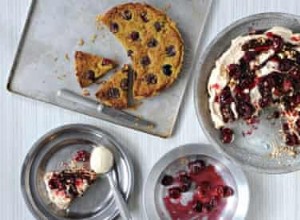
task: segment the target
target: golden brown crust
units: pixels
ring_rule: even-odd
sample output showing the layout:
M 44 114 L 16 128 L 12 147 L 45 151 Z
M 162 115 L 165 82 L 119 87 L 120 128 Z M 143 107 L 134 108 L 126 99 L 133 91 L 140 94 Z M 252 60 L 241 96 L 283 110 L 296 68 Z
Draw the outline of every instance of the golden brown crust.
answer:
M 136 72 L 136 76 L 133 87 L 134 98 L 138 99 L 153 96 L 173 84 L 178 77 L 182 67 L 184 52 L 184 48 L 183 41 L 175 23 L 163 12 L 154 8 L 150 5 L 138 3 L 129 3 L 117 6 L 111 9 L 98 19 L 105 24 L 129 52 L 133 63 L 133 68 Z
M 76 51 L 75 54 L 75 67 L 77 79 L 81 87 L 84 88 L 92 84 L 93 83 L 102 76 L 106 74 L 107 72 L 116 67 L 116 63 L 113 61 L 109 59 L 99 56 L 80 51 Z
M 123 109 L 128 107 L 128 87 L 129 83 L 128 76 L 131 69 L 128 65 L 124 65 L 124 67 L 120 70 L 115 73 L 109 80 L 100 85 L 100 86 L 96 94 L 97 99 L 102 103 L 108 106 L 113 107 L 119 109 Z

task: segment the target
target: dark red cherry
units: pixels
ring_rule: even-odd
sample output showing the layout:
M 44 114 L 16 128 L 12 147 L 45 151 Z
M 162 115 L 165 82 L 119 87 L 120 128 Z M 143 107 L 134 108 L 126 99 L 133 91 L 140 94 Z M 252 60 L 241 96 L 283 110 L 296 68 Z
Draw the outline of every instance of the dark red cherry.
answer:
M 233 131 L 229 128 L 222 128 L 221 131 L 221 138 L 220 136 L 221 141 L 225 144 L 230 144 L 233 140 L 233 135 L 234 135 Z
M 118 24 L 113 22 L 113 23 L 110 24 L 110 31 L 113 33 L 117 33 L 119 30 L 119 25 Z
M 194 205 L 193 206 L 193 210 L 196 212 L 201 213 L 202 211 L 202 205 L 201 201 L 196 201 Z
M 174 178 L 173 177 L 169 175 L 166 175 L 162 178 L 161 183 L 163 186 L 167 186 L 171 185 L 174 181 Z
M 181 194 L 181 191 L 179 187 L 172 187 L 174 188 L 170 188 L 168 191 L 169 193 L 169 197 L 175 199 L 176 199 L 180 198 Z
M 234 194 L 234 190 L 230 187 L 229 186 L 225 186 L 223 187 L 224 193 L 224 197 L 226 198 L 232 196 Z

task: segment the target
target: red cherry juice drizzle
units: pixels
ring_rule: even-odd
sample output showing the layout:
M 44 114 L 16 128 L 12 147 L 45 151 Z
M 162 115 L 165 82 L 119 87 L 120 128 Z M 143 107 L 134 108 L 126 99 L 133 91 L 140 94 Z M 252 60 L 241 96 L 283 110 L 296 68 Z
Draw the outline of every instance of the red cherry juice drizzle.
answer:
M 231 187 L 227 186 L 226 185 L 222 177 L 219 175 L 214 166 L 210 165 L 201 168 L 198 173 L 194 173 L 189 170 L 188 174 L 195 188 L 189 189 L 193 194 L 192 199 L 185 204 L 182 204 L 181 200 L 184 195 L 182 193 L 178 199 L 174 199 L 170 197 L 169 193 L 163 198 L 165 206 L 170 215 L 172 219 L 177 220 L 181 220 L 200 219 L 206 216 L 208 220 L 213 220 L 217 219 L 221 216 L 224 209 L 226 205 L 226 197 L 233 195 L 233 191 Z M 183 183 L 179 180 L 178 176 L 173 178 L 174 180 L 171 185 L 167 186 L 170 188 L 178 186 Z M 223 187 L 227 187 L 228 191 L 226 196 L 222 195 L 217 191 L 218 187 L 223 189 Z M 201 212 L 195 210 L 195 205 L 198 201 L 201 204 L 202 208 Z M 207 204 L 212 204 L 211 201 L 215 201 L 214 202 L 213 208 Z

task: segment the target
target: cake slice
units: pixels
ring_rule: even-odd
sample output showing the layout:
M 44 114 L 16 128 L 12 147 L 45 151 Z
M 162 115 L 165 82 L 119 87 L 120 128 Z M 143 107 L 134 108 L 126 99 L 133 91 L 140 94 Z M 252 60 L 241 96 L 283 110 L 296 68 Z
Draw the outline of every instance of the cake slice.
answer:
M 113 61 L 109 59 L 99 56 L 80 51 L 76 51 L 75 54 L 75 67 L 77 79 L 81 87 L 83 88 L 87 87 L 93 83 L 102 76 L 106 74 L 109 71 L 116 67 L 116 63 Z
M 49 172 L 45 174 L 44 179 L 48 195 L 51 202 L 55 204 L 58 208 L 63 210 L 68 208 L 71 202 L 77 197 L 81 197 L 91 184 L 93 184 L 96 179 L 96 172 L 90 171 L 83 169 L 77 169 L 73 170 L 69 169 L 68 170 L 64 170 L 60 172 Z
M 128 107 L 128 100 L 129 74 L 130 70 L 131 72 L 131 67 L 128 65 L 124 65 L 122 69 L 118 71 L 107 81 L 100 85 L 99 89 L 96 94 L 97 99 L 102 103 L 108 106 L 113 107 L 119 109 L 123 109 Z

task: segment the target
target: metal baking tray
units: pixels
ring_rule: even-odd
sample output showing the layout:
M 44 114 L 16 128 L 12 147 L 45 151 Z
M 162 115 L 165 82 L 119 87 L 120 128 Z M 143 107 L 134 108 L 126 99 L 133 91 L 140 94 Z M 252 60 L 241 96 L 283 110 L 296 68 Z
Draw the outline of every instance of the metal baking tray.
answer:
M 129 1 L 119 0 L 91 0 L 87 1 L 69 0 L 33 0 L 13 64 L 7 86 L 8 90 L 14 93 L 49 103 L 124 126 L 162 137 L 166 138 L 172 135 L 188 81 L 193 69 L 193 62 L 196 56 L 196 51 L 199 51 L 201 38 L 205 22 L 210 10 L 212 0 L 153 0 L 143 1 L 165 11 L 178 25 L 183 37 L 186 49 L 184 66 L 180 76 L 176 83 L 157 97 L 144 100 L 142 104 L 135 109 L 127 110 L 132 114 L 155 123 L 155 128 L 140 127 L 134 123 L 124 123 L 106 115 L 97 112 L 82 105 L 69 102 L 61 102 L 56 95 L 59 90 L 66 88 L 82 95 L 82 90 L 77 83 L 74 71 L 73 55 L 76 50 L 81 50 L 115 59 L 121 65 L 130 62 L 127 57 L 126 52 L 112 34 L 104 27 L 97 28 L 96 22 L 96 16 L 114 6 Z M 98 86 L 94 85 L 89 90 L 91 94 L 90 98 L 93 99 Z M 80 43 L 82 38 L 85 44 Z

